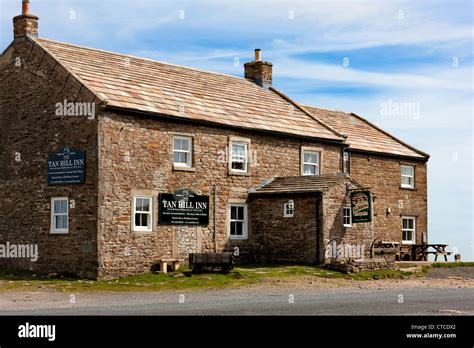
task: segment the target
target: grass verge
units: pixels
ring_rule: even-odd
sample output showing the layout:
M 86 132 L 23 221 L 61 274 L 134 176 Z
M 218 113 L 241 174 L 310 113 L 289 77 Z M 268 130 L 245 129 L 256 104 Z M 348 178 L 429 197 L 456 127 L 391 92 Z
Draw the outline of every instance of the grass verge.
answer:
M 260 266 L 245 266 L 237 267 L 228 274 L 195 274 L 190 277 L 184 276 L 187 270 L 183 269 L 173 274 L 142 274 L 119 279 L 94 281 L 69 278 L 49 278 L 45 275 L 37 274 L 31 272 L 0 270 L 0 291 L 17 290 L 34 291 L 47 289 L 52 290 L 70 292 L 93 291 L 144 291 L 202 289 L 211 288 L 236 287 L 258 283 L 273 278 L 289 279 L 301 277 L 310 277 L 316 281 L 323 278 L 334 278 L 363 281 L 372 279 L 399 278 L 423 276 L 423 272 L 414 273 L 397 270 L 384 270 L 351 274 L 345 274 L 318 266 L 284 265 L 270 265 Z

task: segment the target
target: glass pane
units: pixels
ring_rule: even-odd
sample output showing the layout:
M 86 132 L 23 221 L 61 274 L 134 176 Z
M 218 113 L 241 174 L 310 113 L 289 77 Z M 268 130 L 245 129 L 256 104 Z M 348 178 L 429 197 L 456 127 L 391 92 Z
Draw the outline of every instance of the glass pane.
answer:
M 179 158 L 179 154 L 178 152 L 174 152 L 173 157 L 174 164 L 175 163 L 180 163 Z
M 237 161 L 234 159 L 232 163 L 232 169 L 241 170 L 245 170 L 245 164 L 244 162 L 239 160 Z
M 317 162 L 317 155 L 314 153 L 304 153 L 304 162 L 307 163 L 312 163 L 316 164 Z
M 59 214 L 60 212 L 60 201 L 53 201 L 54 208 L 53 212 L 55 213 L 53 214 Z
M 142 211 L 144 211 L 149 212 L 150 210 L 150 200 L 148 199 L 143 199 L 142 202 Z
M 67 212 L 67 205 L 68 201 L 66 200 L 62 200 L 60 201 L 61 205 L 61 212 L 62 214 L 66 214 Z
M 141 198 L 136 198 L 136 211 L 142 211 L 143 201 Z
M 231 207 L 231 220 L 236 220 L 237 216 L 237 207 L 233 206 L 235 207 Z
M 149 227 L 149 215 L 147 214 L 141 214 L 142 216 L 142 226 L 145 227 Z
M 407 219 L 403 219 L 403 227 L 401 228 L 406 229 L 408 228 L 408 220 Z
M 315 175 L 316 173 L 316 166 L 312 165 L 305 164 L 304 167 L 304 174 L 307 175 Z
M 244 207 L 238 207 L 238 220 L 244 220 Z
M 402 184 L 405 185 L 410 185 L 410 181 L 408 177 L 402 177 Z
M 236 235 L 242 236 L 243 234 L 243 223 L 241 222 L 236 222 Z
M 176 139 L 175 137 L 174 142 L 174 149 L 176 150 L 180 150 L 181 148 L 181 141 L 180 139 Z
M 181 142 L 181 149 L 184 150 L 188 151 L 190 147 L 190 142 L 191 141 L 187 140 L 182 139 Z
M 408 229 L 413 229 L 414 227 L 414 221 L 415 220 L 411 219 L 406 220 L 408 221 Z
M 135 214 L 135 226 L 140 226 L 140 222 L 141 220 L 140 218 L 140 214 Z
M 231 222 L 231 228 L 230 233 L 231 235 L 235 235 L 236 233 L 236 222 Z

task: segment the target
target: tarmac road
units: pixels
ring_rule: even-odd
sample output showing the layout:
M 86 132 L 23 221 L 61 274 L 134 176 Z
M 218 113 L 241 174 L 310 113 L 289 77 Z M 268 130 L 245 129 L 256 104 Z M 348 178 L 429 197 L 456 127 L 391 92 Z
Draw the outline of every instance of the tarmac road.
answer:
M 206 290 L 181 293 L 177 292 L 89 293 L 79 293 L 74 295 L 75 303 L 70 303 L 71 293 L 4 293 L 0 302 L 0 315 L 474 315 L 474 288 L 431 288 L 363 289 L 348 288 L 336 289 L 326 289 L 254 288 Z

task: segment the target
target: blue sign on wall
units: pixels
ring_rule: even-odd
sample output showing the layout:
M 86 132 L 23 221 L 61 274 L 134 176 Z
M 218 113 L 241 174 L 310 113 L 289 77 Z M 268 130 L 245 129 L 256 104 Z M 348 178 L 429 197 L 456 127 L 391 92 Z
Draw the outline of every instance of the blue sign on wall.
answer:
M 85 167 L 86 169 L 85 155 L 85 151 L 74 150 L 66 147 L 57 153 L 48 155 L 48 185 L 61 185 L 80 184 L 84 184 L 85 180 Z

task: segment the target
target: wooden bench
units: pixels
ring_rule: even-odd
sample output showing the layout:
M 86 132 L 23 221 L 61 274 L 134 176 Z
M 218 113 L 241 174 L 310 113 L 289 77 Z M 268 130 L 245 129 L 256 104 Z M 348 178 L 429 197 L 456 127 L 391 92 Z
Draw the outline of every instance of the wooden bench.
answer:
M 189 255 L 189 267 L 193 273 L 202 272 L 219 272 L 228 273 L 233 267 L 233 254 L 229 252 L 225 253 L 193 253 Z

